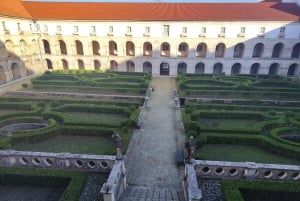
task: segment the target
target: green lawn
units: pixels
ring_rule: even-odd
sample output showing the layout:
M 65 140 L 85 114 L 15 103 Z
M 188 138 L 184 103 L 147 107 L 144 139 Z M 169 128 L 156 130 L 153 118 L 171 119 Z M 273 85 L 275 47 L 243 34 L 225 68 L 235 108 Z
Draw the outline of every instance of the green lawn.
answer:
M 245 161 L 254 162 L 264 163 L 283 164 L 287 164 L 300 165 L 300 161 L 281 156 L 275 154 L 254 146 L 240 145 L 235 145 L 213 144 L 205 144 L 200 150 L 199 148 L 197 152 L 206 157 L 205 159 L 209 160 L 230 161 L 241 162 Z
M 251 130 L 260 131 L 263 126 L 264 126 L 266 122 L 262 121 L 251 120 L 247 120 L 229 119 L 198 119 L 197 122 L 198 122 L 200 127 L 204 127 L 209 129 L 213 129 L 232 130 Z
M 12 114 L 21 113 L 28 112 L 28 110 L 18 110 L 6 109 L 8 110 L 4 109 L 0 109 L 0 116 L 3 116 Z
M 47 140 L 41 142 L 32 144 L 24 142 L 15 145 L 11 148 L 15 150 L 28 151 L 53 152 L 68 152 L 72 153 L 93 154 L 100 154 L 98 155 L 113 154 L 114 152 L 114 145 L 112 141 L 108 138 L 92 136 L 78 136 L 64 135 L 60 135 Z
M 67 113 L 71 118 L 73 121 L 78 122 L 95 123 L 99 123 L 99 122 L 108 124 L 112 122 L 120 122 L 125 120 L 129 118 L 128 117 L 124 115 L 119 114 L 101 113 L 93 113 L 75 112 L 67 112 Z

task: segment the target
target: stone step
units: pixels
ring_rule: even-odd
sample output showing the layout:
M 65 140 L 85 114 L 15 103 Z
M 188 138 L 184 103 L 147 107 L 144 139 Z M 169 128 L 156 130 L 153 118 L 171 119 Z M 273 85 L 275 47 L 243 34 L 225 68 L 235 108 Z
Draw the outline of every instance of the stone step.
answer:
M 170 187 L 150 187 L 132 186 L 128 186 L 124 193 L 121 196 L 118 200 L 119 201 L 184 201 L 184 198 L 182 189 L 178 188 Z

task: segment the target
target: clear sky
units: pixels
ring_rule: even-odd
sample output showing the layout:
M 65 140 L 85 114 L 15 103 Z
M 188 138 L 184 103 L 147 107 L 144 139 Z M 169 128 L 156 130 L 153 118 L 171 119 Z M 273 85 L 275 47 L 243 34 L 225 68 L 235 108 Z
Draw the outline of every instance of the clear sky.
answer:
M 27 1 L 41 1 L 64 2 L 223 2 L 227 3 L 236 2 L 257 2 L 262 0 L 24 0 Z

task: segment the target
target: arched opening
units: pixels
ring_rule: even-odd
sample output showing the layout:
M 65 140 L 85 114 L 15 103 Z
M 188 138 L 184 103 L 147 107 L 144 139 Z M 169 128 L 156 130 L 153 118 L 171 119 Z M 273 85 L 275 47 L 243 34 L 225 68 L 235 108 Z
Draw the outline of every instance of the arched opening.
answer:
M 196 56 L 199 57 L 206 57 L 207 47 L 208 46 L 204 43 L 199 43 L 201 44 L 198 44 L 196 52 Z
M 264 49 L 264 45 L 265 44 L 259 43 L 255 45 L 253 51 L 253 56 L 251 57 L 256 58 L 260 58 L 262 56 Z
M 113 56 L 114 54 L 114 56 L 118 55 L 117 44 L 113 41 L 109 41 L 109 54 Z
M 134 62 L 130 61 L 127 61 L 126 64 L 126 71 L 129 72 L 135 72 L 135 66 Z
M 79 59 L 77 60 L 78 66 L 79 71 L 80 70 L 84 70 L 85 69 L 85 65 L 83 61 Z
M 291 56 L 291 58 L 300 58 L 300 43 L 296 43 L 298 44 L 294 45 Z
M 233 57 L 236 58 L 242 58 L 244 53 L 245 45 L 242 43 L 238 43 L 234 48 L 234 52 Z
M 118 64 L 115 60 L 111 60 L 110 63 L 110 70 L 113 71 L 118 71 Z
M 66 44 L 63 40 L 59 40 L 60 50 L 62 55 L 67 55 L 67 49 Z
M 78 40 L 75 41 L 76 45 L 76 51 L 77 55 L 84 55 L 83 46 L 82 42 Z
M 270 66 L 268 74 L 271 75 L 277 75 L 279 70 L 279 64 L 277 63 L 272 63 L 274 64 L 270 64 L 272 65 Z
M 184 62 L 182 62 L 178 64 L 177 69 L 177 73 L 185 73 L 183 74 L 187 73 L 187 64 Z
M 48 70 L 52 70 L 53 68 L 52 61 L 50 59 L 46 59 L 47 67 Z
M 0 84 L 7 82 L 6 81 L 6 79 L 4 67 L 0 66 Z
M 12 71 L 13 79 L 15 80 L 21 78 L 21 74 L 19 65 L 17 63 L 13 63 L 11 67 Z
M 100 61 L 96 60 L 94 60 L 94 70 L 100 70 L 101 66 L 101 65 Z
M 20 40 L 20 51 L 22 55 L 26 55 L 27 53 L 27 42 L 26 44 L 25 40 Z
M 169 70 L 170 72 L 169 65 L 169 64 L 164 62 L 160 64 L 160 75 L 169 75 Z
M 195 67 L 195 74 L 204 74 L 205 70 L 205 64 L 201 62 L 199 63 L 197 63 Z
M 233 75 L 236 74 L 240 74 L 241 68 L 241 64 L 240 63 L 236 63 L 232 66 L 231 70 L 231 74 Z
M 14 45 L 12 41 L 8 40 L 5 42 L 5 46 L 8 52 L 8 56 L 14 56 Z
M 255 75 L 259 74 L 260 66 L 260 64 L 259 63 L 256 63 L 252 64 L 252 65 L 250 69 L 250 73 L 251 75 Z
M 7 54 L 6 48 L 4 44 L 4 42 L 3 44 L 1 40 L 0 43 L 0 57 L 5 57 Z
M 170 47 L 169 43 L 165 42 L 161 44 L 161 56 L 165 57 L 169 57 L 170 55 Z
M 143 46 L 143 55 L 146 56 L 152 56 L 152 44 L 149 42 L 145 42 Z
M 126 55 L 129 56 L 135 56 L 135 46 L 133 42 L 129 41 L 127 41 L 126 44 Z
M 144 62 L 143 65 L 143 72 L 146 73 L 151 72 L 152 74 L 152 64 L 149 62 Z
M 224 43 L 220 43 L 218 44 L 217 45 L 215 51 L 215 57 L 224 57 L 226 47 Z
M 51 54 L 51 51 L 49 42 L 46 40 L 44 39 L 42 40 L 45 54 Z
M 221 63 L 216 63 L 213 68 L 213 74 L 215 75 L 223 73 L 223 64 Z
M 36 55 L 38 52 L 38 45 L 36 40 L 34 38 L 32 41 L 32 46 L 31 50 L 33 55 Z
M 289 67 L 288 71 L 287 76 L 298 76 L 299 74 L 299 64 L 293 63 L 295 64 L 291 64 Z
M 100 55 L 100 44 L 96 41 L 92 41 L 92 43 L 93 55 Z
M 64 70 L 68 70 L 69 68 L 68 62 L 64 59 L 60 60 L 62 61 L 62 65 Z
M 279 58 L 282 54 L 284 46 L 282 43 L 278 43 L 273 47 L 272 56 L 270 57 L 275 58 Z
M 178 50 L 178 56 L 183 57 L 187 57 L 188 55 L 189 48 L 187 43 L 181 43 L 180 45 L 179 43 Z

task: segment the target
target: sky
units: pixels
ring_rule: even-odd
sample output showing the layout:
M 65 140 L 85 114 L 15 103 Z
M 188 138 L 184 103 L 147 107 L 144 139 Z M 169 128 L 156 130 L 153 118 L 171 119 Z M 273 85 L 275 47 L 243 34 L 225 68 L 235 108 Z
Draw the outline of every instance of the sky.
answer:
M 28 1 L 39 1 L 56 2 L 223 2 L 227 3 L 236 2 L 257 2 L 262 0 L 25 0 Z

